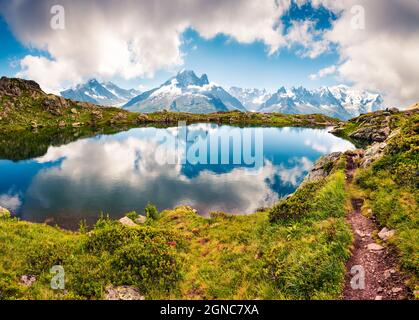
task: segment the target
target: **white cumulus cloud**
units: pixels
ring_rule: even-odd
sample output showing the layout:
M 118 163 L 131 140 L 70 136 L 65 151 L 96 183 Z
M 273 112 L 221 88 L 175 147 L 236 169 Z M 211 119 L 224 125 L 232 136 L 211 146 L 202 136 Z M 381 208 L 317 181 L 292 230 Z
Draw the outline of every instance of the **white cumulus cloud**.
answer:
M 327 67 L 320 70 L 316 73 L 314 74 L 312 74 L 308 77 L 312 80 L 317 80 L 321 78 L 325 77 L 329 75 L 332 75 L 336 73 L 337 69 L 335 65 L 334 65 Z
M 10 1 L 0 0 L 0 10 L 16 36 L 25 45 L 48 52 L 48 58 L 35 55 L 27 55 L 21 62 L 22 70 L 18 76 L 34 79 L 47 91 L 56 92 L 69 83 L 76 83 L 90 77 L 110 78 L 116 76 L 121 76 L 127 79 L 139 76 L 152 76 L 157 70 L 170 68 L 182 64 L 183 56 L 181 51 L 182 33 L 189 28 L 193 28 L 203 37 L 209 39 L 221 33 L 231 37 L 242 43 L 261 41 L 266 44 L 269 53 L 273 53 L 285 44 L 280 17 L 289 8 L 290 0 L 264 0 L 260 1 L 246 0 L 224 1 L 190 0 L 124 0 L 120 1 L 102 0 L 64 0 L 60 2 L 65 11 L 65 30 L 55 30 L 51 28 L 50 23 L 53 16 L 50 12 L 52 6 L 58 3 L 54 0 L 30 0 Z
M 316 58 L 329 50 L 329 41 L 322 39 L 322 31 L 316 29 L 314 21 L 309 20 L 305 21 L 294 21 L 291 27 L 286 36 L 288 42 L 288 46 L 297 45 L 303 47 L 297 50 L 297 54 L 303 57 Z

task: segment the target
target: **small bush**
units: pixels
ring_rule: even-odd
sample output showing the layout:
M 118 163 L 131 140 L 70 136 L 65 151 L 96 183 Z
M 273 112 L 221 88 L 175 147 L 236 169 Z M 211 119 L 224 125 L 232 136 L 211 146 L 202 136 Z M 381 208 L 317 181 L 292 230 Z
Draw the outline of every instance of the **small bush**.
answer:
M 0 271 L 0 301 L 5 300 L 20 299 L 22 295 L 21 289 L 20 289 L 19 285 L 15 283 L 14 278 L 9 275 L 1 273 Z
M 4 208 L 3 209 L 0 205 L 0 219 L 5 219 L 3 220 L 10 219 L 11 217 L 11 212 Z
M 82 234 L 86 234 L 88 231 L 88 227 L 87 223 L 85 219 L 84 219 L 80 221 L 79 226 L 79 232 Z
M 160 218 L 160 215 L 155 205 L 154 205 L 150 203 L 146 206 L 145 211 L 146 216 L 148 219 L 157 220 Z
M 29 274 L 38 275 L 44 272 L 48 272 L 55 265 L 64 265 L 64 263 L 71 253 L 72 249 L 67 243 L 61 242 L 47 242 L 45 243 L 40 243 L 32 248 L 32 250 L 28 253 L 27 262 L 27 270 L 26 270 Z
M 133 221 L 135 221 L 139 216 L 139 214 L 137 212 L 134 211 L 127 213 L 125 216 L 129 218 Z
M 116 251 L 112 263 L 112 267 L 116 276 L 115 282 L 121 285 L 136 285 L 141 291 L 145 293 L 153 289 L 159 289 L 167 291 L 171 290 L 181 278 L 181 264 L 175 250 L 166 244 L 149 241 L 139 242 L 129 244 Z
M 111 253 L 129 243 L 138 242 L 149 241 L 161 242 L 165 243 L 170 241 L 181 242 L 179 238 L 175 233 L 154 228 L 147 226 L 143 226 L 136 228 L 132 228 L 124 226 L 117 222 L 111 221 L 104 223 L 102 222 L 94 228 L 86 242 L 85 247 L 88 252 L 95 253 L 107 252 Z
M 81 255 L 83 256 L 78 256 L 71 261 L 66 268 L 66 284 L 67 288 L 73 291 L 78 296 L 89 299 L 96 298 L 98 299 L 102 297 L 104 289 L 110 280 L 110 270 L 107 263 L 104 260 L 92 255 Z
M 418 227 L 414 229 L 406 229 L 401 231 L 399 235 L 399 239 L 398 244 L 401 251 L 402 252 L 401 259 L 402 266 L 407 270 L 413 273 L 417 277 L 416 281 L 419 276 L 419 232 Z

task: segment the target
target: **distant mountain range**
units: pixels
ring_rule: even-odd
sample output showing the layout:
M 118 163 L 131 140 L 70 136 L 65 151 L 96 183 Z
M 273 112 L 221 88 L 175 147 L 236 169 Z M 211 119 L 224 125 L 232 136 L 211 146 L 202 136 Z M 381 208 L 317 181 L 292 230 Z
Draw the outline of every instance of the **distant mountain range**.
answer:
M 207 113 L 236 110 L 245 111 L 255 111 L 265 113 L 277 112 L 288 114 L 309 114 L 320 113 L 328 116 L 346 120 L 366 113 L 384 109 L 381 95 L 359 90 L 343 85 L 324 87 L 314 90 L 309 90 L 303 87 L 281 88 L 276 93 L 270 93 L 264 89 L 251 89 L 232 87 L 228 90 L 214 83 L 210 83 L 206 74 L 199 77 L 191 70 L 183 70 L 158 87 L 142 93 L 133 89 L 129 90 L 123 89 L 110 82 L 101 83 L 94 79 L 68 90 L 61 92 L 62 96 L 73 100 L 90 102 L 95 104 L 109 106 L 119 106 L 127 110 L 146 113 L 165 110 L 172 111 L 198 113 Z
M 231 87 L 228 91 L 231 95 L 237 98 L 244 106 L 248 111 L 256 111 L 260 109 L 261 105 L 267 101 L 272 95 L 265 89 L 258 89 L 254 88 L 250 89 L 245 88 L 245 89 L 237 87 Z
M 358 116 L 363 113 L 366 113 L 384 109 L 381 95 L 359 90 L 343 85 L 324 87 L 314 90 L 309 90 L 302 87 L 286 89 L 285 87 L 281 87 L 276 93 L 270 94 L 264 90 L 252 89 L 243 89 L 235 87 L 231 88 L 229 92 L 240 100 L 247 109 L 264 113 L 276 112 L 288 114 L 308 114 L 319 113 L 345 120 Z
M 66 90 L 61 92 L 61 96 L 72 100 L 88 102 L 93 103 L 98 105 L 109 106 L 121 106 L 134 97 L 139 95 L 141 92 L 137 90 L 133 89 L 127 90 L 119 87 L 111 82 L 100 82 L 95 79 L 92 79 L 87 82 L 83 84 L 78 85 L 74 88 Z
M 247 111 L 240 101 L 225 90 L 222 87 L 208 81 L 207 75 L 203 74 L 200 78 L 193 71 L 187 70 L 183 70 L 158 87 L 143 93 L 126 103 L 123 108 L 131 111 L 144 112 L 152 112 L 164 110 L 172 111 L 198 113 L 208 113 L 234 110 Z

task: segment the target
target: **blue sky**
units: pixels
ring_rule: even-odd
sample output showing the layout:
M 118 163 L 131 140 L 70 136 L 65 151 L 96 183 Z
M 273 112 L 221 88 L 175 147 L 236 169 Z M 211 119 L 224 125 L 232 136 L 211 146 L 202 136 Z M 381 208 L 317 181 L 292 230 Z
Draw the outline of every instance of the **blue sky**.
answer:
M 315 59 L 298 57 L 294 49 L 284 49 L 272 55 L 268 55 L 266 46 L 259 42 L 251 44 L 241 44 L 222 35 L 218 36 L 214 40 L 206 41 L 201 38 L 194 31 L 190 30 L 185 33 L 186 38 L 191 40 L 186 49 L 185 67 L 194 70 L 199 73 L 208 73 L 210 80 L 228 86 L 253 87 L 274 90 L 282 86 L 296 86 L 315 87 L 336 83 L 332 77 L 324 78 L 319 81 L 311 81 L 308 76 L 323 68 L 335 63 L 338 59 L 336 53 L 325 54 Z
M 16 68 L 13 68 L 13 62 L 24 57 L 29 50 L 25 48 L 15 39 L 8 27 L 2 16 L 0 16 L 0 74 L 7 76 L 13 76 L 16 72 Z
M 124 87 L 134 87 L 143 86 L 147 88 L 159 85 L 178 70 L 184 68 L 193 70 L 198 74 L 207 73 L 210 80 L 227 87 L 232 86 L 265 88 L 271 91 L 277 90 L 280 86 L 302 86 L 313 88 L 325 85 L 332 85 L 338 83 L 332 75 L 315 81 L 309 79 L 309 75 L 337 62 L 340 56 L 335 52 L 327 52 L 314 59 L 300 56 L 296 47 L 286 47 L 269 56 L 267 45 L 260 41 L 247 44 L 240 43 L 230 36 L 220 34 L 210 39 L 205 39 L 191 27 L 182 33 L 182 41 L 181 50 L 184 64 L 180 66 L 174 66 L 168 69 L 164 68 L 156 71 L 153 77 L 136 77 L 129 80 L 117 75 L 109 79 Z M 28 55 L 48 55 L 47 53 L 32 49 L 22 44 L 15 38 L 6 22 L 1 17 L 0 22 L 0 38 L 1 42 L 0 61 L 0 75 L 13 76 L 20 71 L 19 60 Z M 322 7 L 315 11 L 309 4 L 301 7 L 293 5 L 287 14 L 282 17 L 285 29 L 289 28 L 292 21 L 301 21 L 308 19 L 315 21 L 317 29 L 330 28 L 330 22 L 335 18 L 333 14 Z

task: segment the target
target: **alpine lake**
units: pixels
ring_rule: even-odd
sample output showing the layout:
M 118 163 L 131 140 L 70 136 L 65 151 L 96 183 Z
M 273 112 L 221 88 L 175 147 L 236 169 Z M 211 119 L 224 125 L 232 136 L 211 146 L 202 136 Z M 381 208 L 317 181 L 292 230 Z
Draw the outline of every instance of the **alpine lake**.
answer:
M 294 192 L 319 157 L 332 152 L 353 149 L 353 144 L 329 133 L 330 128 L 319 129 L 286 127 L 254 127 L 242 128 L 224 125 L 200 123 L 186 126 L 161 128 L 149 127 L 137 128 L 117 133 L 88 135 L 77 134 L 32 138 L 20 138 L 19 143 L 0 147 L 0 205 L 10 210 L 12 214 L 23 220 L 46 223 L 69 229 L 77 229 L 82 219 L 92 225 L 101 214 L 107 214 L 112 218 L 117 219 L 132 211 L 142 214 L 146 205 L 153 202 L 159 210 L 185 205 L 195 208 L 199 214 L 205 216 L 214 211 L 221 211 L 232 214 L 251 214 L 263 207 L 269 207 L 281 198 Z

